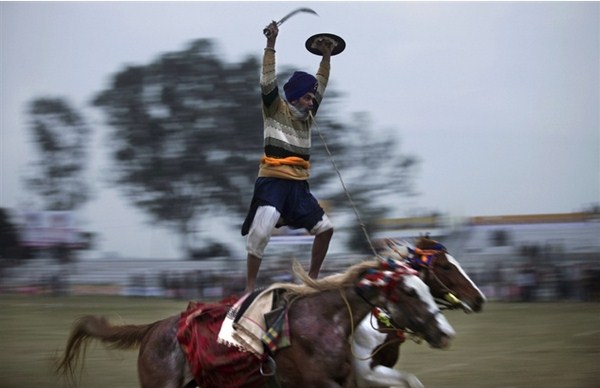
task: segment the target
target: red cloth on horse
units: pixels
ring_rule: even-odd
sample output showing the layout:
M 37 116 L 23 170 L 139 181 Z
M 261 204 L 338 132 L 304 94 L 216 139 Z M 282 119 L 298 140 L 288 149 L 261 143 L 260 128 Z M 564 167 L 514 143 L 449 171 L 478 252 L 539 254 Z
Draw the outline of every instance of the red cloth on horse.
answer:
M 186 355 L 193 375 L 198 385 L 204 388 L 251 388 L 264 386 L 266 380 L 260 373 L 260 366 L 263 361 L 251 353 L 240 351 L 236 348 L 226 346 L 217 342 L 220 327 L 228 311 L 238 298 L 233 297 L 217 303 L 206 303 L 190 302 L 187 309 L 181 315 L 177 337 Z

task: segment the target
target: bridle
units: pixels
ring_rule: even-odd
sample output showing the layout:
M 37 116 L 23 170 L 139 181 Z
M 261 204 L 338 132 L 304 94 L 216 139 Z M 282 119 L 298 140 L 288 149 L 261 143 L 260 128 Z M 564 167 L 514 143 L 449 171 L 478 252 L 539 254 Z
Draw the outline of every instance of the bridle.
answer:
M 441 291 L 445 295 L 442 297 L 434 297 L 434 299 L 441 309 L 462 309 L 469 312 L 473 310 L 468 305 L 455 296 L 458 294 L 450 287 L 436 274 L 435 269 L 436 262 L 439 254 L 447 254 L 446 248 L 441 244 L 432 240 L 433 246 L 425 248 L 414 247 L 408 244 L 403 245 L 399 245 L 392 239 L 384 239 L 384 247 L 387 248 L 387 253 L 398 260 L 401 260 L 409 264 L 413 269 L 417 270 L 422 280 L 427 284 L 434 283 L 440 287 Z
M 380 268 L 367 271 L 362 277 L 355 287 L 357 294 L 372 308 L 371 315 L 388 328 L 381 331 L 388 330 L 400 331 L 402 339 L 404 334 L 409 334 L 410 338 L 418 343 L 422 340 L 422 335 L 393 321 L 393 319 L 387 308 L 375 304 L 368 299 L 364 294 L 364 290 L 372 287 L 381 289 L 386 300 L 396 304 L 403 314 L 410 322 L 412 314 L 404 308 L 403 303 L 396 303 L 399 299 L 395 294 L 399 282 L 405 275 L 418 275 L 418 271 L 409 267 L 403 263 L 393 259 L 380 262 Z M 436 320 L 439 314 L 443 314 L 437 309 L 434 313 L 429 315 L 423 322 L 425 326 Z M 343 291 L 342 296 L 346 302 L 351 318 L 351 327 L 353 328 L 351 309 Z
M 426 279 L 430 279 L 440 287 L 440 291 L 445 294 L 443 298 L 438 297 L 434 297 L 434 299 L 441 309 L 448 310 L 460 309 L 472 311 L 472 309 L 458 298 L 455 291 L 442 281 L 436 273 L 434 268 L 439 254 L 447 254 L 446 250 L 441 244 L 437 244 L 436 248 L 432 249 L 410 248 L 412 255 L 408 260 L 412 267 L 418 271 L 426 284 L 430 284 Z
M 403 327 L 395 322 L 386 308 L 376 305 L 367 298 L 362 291 L 359 283 L 355 288 L 356 293 L 368 304 L 373 308 L 370 313 L 371 317 L 370 323 L 373 328 L 381 332 L 396 332 L 397 338 L 386 341 L 367 357 L 359 357 L 354 350 L 354 342 L 352 339 L 354 336 L 354 327 L 352 310 L 344 290 L 340 289 L 340 293 L 347 307 L 350 319 L 350 323 L 351 331 L 350 336 L 351 352 L 354 358 L 363 361 L 370 359 L 385 347 L 383 346 L 397 341 L 401 343 L 405 342 L 407 338 L 418 344 L 422 343 L 423 335 L 414 331 L 407 327 Z M 397 300 L 392 294 L 398 284 L 399 278 L 392 280 L 392 284 L 387 284 L 383 290 L 385 299 L 390 301 Z M 443 314 L 439 309 L 432 314 L 430 314 L 424 322 L 424 326 L 437 319 L 438 315 Z M 410 319 L 411 314 L 405 310 L 401 303 L 398 307 L 402 310 L 402 314 Z M 401 277 L 408 274 L 417 275 L 418 271 L 407 267 L 410 272 L 403 273 Z M 374 316 L 385 328 L 380 328 L 376 327 L 373 321 Z

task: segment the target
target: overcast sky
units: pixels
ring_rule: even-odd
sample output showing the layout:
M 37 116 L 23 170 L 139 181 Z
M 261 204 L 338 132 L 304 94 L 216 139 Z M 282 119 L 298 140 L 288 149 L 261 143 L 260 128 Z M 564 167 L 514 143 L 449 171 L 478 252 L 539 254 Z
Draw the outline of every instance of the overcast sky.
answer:
M 600 202 L 600 107 L 599 2 L 474 2 L 180 2 L 1 2 L 1 48 L 0 207 L 23 211 L 29 202 L 20 178 L 33 152 L 28 140 L 26 102 L 41 96 L 60 96 L 85 113 L 95 131 L 90 172 L 97 195 L 79 215 L 86 229 L 101 234 L 99 252 L 114 252 L 124 256 L 177 257 L 177 241 L 160 229 L 148 227 L 144 215 L 129 206 L 120 193 L 106 185 L 106 130 L 99 112 L 89 107 L 90 98 L 105 87 L 111 76 L 126 65 L 145 65 L 167 51 L 181 51 L 195 38 L 214 38 L 224 59 L 231 62 L 262 54 L 265 40 L 261 32 L 264 26 L 298 7 L 311 7 L 320 15 L 299 14 L 281 26 L 277 46 L 278 64 L 314 72 L 319 58 L 303 49 L 306 38 L 320 32 L 332 32 L 346 39 L 347 50 L 332 59 L 331 85 L 345 94 L 344 103 L 330 107 L 349 117 L 352 112 L 369 112 L 377 129 L 395 131 L 402 144 L 401 152 L 417 153 L 422 161 L 417 180 L 418 198 L 397 200 L 398 215 L 424 208 L 465 216 L 570 212 Z M 237 229 L 231 239 L 241 240 Z

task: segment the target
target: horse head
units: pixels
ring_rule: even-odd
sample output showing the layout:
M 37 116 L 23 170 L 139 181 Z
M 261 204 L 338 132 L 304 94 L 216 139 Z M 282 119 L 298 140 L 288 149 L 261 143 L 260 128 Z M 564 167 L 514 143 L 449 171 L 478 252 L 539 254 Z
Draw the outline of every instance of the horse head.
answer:
M 379 268 L 369 269 L 361 278 L 356 287 L 358 293 L 371 304 L 385 311 L 389 317 L 392 327 L 405 330 L 425 339 L 433 348 L 445 348 L 449 346 L 451 339 L 455 336 L 455 331 L 438 308 L 426 284 L 417 276 L 417 272 L 401 261 L 388 259 L 380 262 Z
M 486 300 L 484 295 L 463 269 L 457 260 L 449 254 L 446 248 L 438 242 L 428 237 L 422 237 L 417 240 L 416 248 L 405 242 L 399 242 L 392 240 L 385 240 L 384 254 L 390 254 L 394 257 L 402 259 L 419 272 L 420 276 L 429 287 L 432 295 L 440 304 L 452 309 L 462 308 L 466 313 L 480 312 Z
M 453 256 L 449 254 L 444 246 L 436 241 L 426 237 L 418 239 L 416 253 L 422 255 L 418 265 L 423 273 L 425 283 L 429 285 L 434 297 L 448 302 L 448 307 L 461 308 L 467 313 L 474 312 L 480 312 L 486 299 L 484 295 L 463 269 L 459 263 Z M 414 259 L 413 263 L 418 263 Z

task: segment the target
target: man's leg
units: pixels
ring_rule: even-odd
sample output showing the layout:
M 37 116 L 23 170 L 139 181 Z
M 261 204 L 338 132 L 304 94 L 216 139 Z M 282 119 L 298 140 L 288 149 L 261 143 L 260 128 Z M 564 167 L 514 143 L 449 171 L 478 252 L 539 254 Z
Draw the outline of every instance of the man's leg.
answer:
M 255 288 L 255 283 L 257 278 L 261 263 L 262 259 L 252 254 L 248 253 L 247 258 L 247 268 L 246 283 L 246 287 L 244 293 L 248 293 L 252 292 Z
M 309 276 L 314 279 L 318 277 L 321 267 L 327 253 L 333 233 L 333 226 L 327 216 L 323 214 L 323 219 L 315 226 L 311 232 L 315 233 L 315 237 L 313 242 L 309 272 Z
M 330 229 L 317 235 L 316 235 L 313 243 L 311 259 L 309 271 L 309 276 L 314 279 L 318 277 L 321 267 L 327 253 L 330 241 L 332 237 L 333 233 L 333 229 Z
M 248 234 L 246 248 L 248 253 L 247 258 L 247 272 L 245 294 L 254 290 L 264 251 L 272 233 L 273 229 L 280 217 L 280 213 L 272 206 L 260 206 L 257 210 Z

